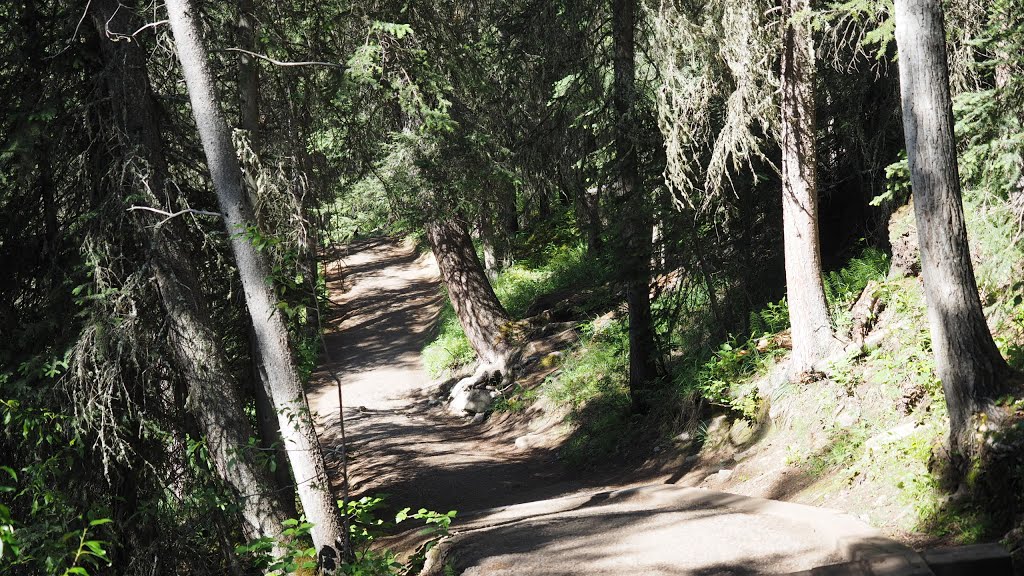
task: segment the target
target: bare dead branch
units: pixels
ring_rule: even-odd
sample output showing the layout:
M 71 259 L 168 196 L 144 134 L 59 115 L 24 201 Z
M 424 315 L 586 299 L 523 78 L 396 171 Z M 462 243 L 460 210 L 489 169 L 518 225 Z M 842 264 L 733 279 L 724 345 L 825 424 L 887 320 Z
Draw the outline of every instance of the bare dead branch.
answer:
M 47 60 L 53 59 L 61 55 L 73 46 L 81 26 L 88 14 L 91 4 L 91 0 L 88 0 L 82 14 L 77 23 L 74 31 L 72 35 L 69 39 L 66 46 L 58 52 L 45 58 Z
M 336 63 L 319 61 L 303 61 L 297 62 L 277 60 L 267 56 L 236 47 L 223 48 L 224 51 L 237 52 L 261 59 L 271 63 L 277 66 L 286 67 L 311 66 L 324 66 L 345 69 L 345 65 Z
M 178 216 L 186 214 L 199 215 L 204 216 L 223 217 L 221 213 L 192 209 L 184 209 L 173 213 L 151 207 L 143 206 L 132 206 L 127 209 L 127 211 L 132 211 L 141 210 L 156 213 L 167 217 L 155 225 L 154 227 L 160 227 L 168 221 Z

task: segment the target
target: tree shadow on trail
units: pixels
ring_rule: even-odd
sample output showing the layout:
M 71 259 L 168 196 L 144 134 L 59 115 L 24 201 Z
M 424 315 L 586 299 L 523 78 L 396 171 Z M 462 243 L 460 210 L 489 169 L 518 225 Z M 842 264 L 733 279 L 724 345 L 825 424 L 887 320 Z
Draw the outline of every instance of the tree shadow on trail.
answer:
M 376 410 L 345 410 L 352 495 L 389 494 L 388 504 L 395 507 L 422 507 L 443 512 L 454 509 L 463 512 L 547 498 L 573 488 L 572 480 L 551 450 L 539 449 L 517 453 L 509 440 L 501 432 L 450 418 L 441 417 L 421 403 L 415 408 L 402 411 Z M 331 476 L 341 482 L 340 450 L 325 450 Z M 338 445 L 341 441 L 332 434 L 325 434 L 321 439 L 325 446 Z M 337 431 L 336 417 L 325 426 L 330 431 Z
M 588 574 L 741 575 L 786 573 L 907 550 L 890 540 L 848 528 L 833 531 L 825 525 L 832 521 L 829 512 L 800 512 L 780 512 L 776 503 L 729 494 L 691 489 L 649 487 L 559 500 L 549 514 L 543 508 L 496 524 L 469 525 L 478 529 L 457 535 L 448 545 L 448 558 L 456 573 L 472 567 L 493 574 L 538 573 L 557 575 Z
M 333 270 L 328 283 L 335 292 L 342 291 L 339 282 L 369 282 L 371 288 L 349 296 L 344 302 L 333 308 L 323 320 L 325 346 L 330 352 L 330 358 L 322 357 L 319 371 L 314 376 L 310 392 L 335 384 L 326 371 L 354 373 L 368 372 L 379 368 L 412 367 L 417 365 L 420 353 L 439 317 L 442 297 L 437 279 L 414 273 L 420 256 L 414 249 L 401 252 L 394 247 L 394 240 L 375 238 L 362 241 L 353 247 L 351 251 L 389 249 L 390 254 L 353 266 L 346 266 Z M 395 271 L 413 271 L 412 278 L 395 277 Z

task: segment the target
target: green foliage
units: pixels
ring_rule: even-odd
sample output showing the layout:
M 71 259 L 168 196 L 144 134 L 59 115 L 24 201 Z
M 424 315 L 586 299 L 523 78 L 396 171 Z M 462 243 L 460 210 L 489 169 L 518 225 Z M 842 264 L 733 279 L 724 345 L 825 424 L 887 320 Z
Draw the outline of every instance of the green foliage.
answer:
M 426 535 L 426 534 L 443 536 L 447 535 L 450 526 L 457 512 L 454 509 L 446 513 L 440 513 L 421 508 L 417 512 L 410 514 L 411 508 L 404 508 L 396 514 L 395 523 L 398 524 L 410 518 L 423 521 L 427 525 L 420 533 Z
M 448 371 L 475 361 L 476 355 L 465 334 L 450 302 L 446 296 L 437 327 L 437 334 L 424 348 L 422 355 L 425 369 L 430 376 L 436 378 Z
M 749 330 L 750 334 L 759 338 L 781 332 L 789 327 L 789 311 L 787 302 L 783 300 L 776 303 L 770 302 L 761 310 L 751 312 L 749 319 Z
M 891 0 L 848 0 L 831 3 L 814 15 L 816 28 L 823 31 L 836 51 L 844 47 L 867 51 L 874 60 L 883 60 L 890 56 L 895 43 L 895 20 L 893 16 L 893 5 Z
M 412 514 L 409 508 L 403 508 L 396 513 L 394 522 L 387 522 L 378 516 L 385 503 L 385 496 L 375 495 L 349 501 L 345 510 L 349 521 L 351 543 L 354 549 L 355 560 L 342 565 L 340 573 L 350 576 L 395 576 L 412 573 L 422 564 L 425 553 L 447 534 L 457 511 L 440 513 L 422 508 Z M 316 567 L 316 551 L 310 544 L 310 531 L 313 525 L 301 519 L 290 519 L 285 521 L 281 540 L 277 541 L 266 537 L 236 547 L 236 553 L 249 559 L 252 564 L 265 572 L 284 575 L 299 574 L 312 574 Z M 420 534 L 434 536 L 413 558 L 408 566 L 403 566 L 392 551 L 371 546 L 376 539 L 409 519 L 422 521 L 425 526 Z M 279 553 L 274 555 L 275 546 Z
M 267 573 L 285 574 L 312 573 L 316 567 L 316 549 L 309 545 L 310 539 L 309 535 L 313 525 L 307 522 L 296 519 L 288 519 L 283 522 L 285 527 L 280 542 L 275 542 L 271 537 L 264 537 L 243 545 L 236 546 L 235 552 L 242 556 L 250 556 L 254 564 Z M 271 553 L 276 545 L 280 547 L 280 553 L 275 558 Z
M 68 491 L 67 470 L 85 456 L 86 452 L 68 414 L 47 409 L 32 393 L 46 382 L 60 376 L 68 363 L 59 359 L 37 361 L 22 363 L 18 374 L 0 373 L 0 418 L 3 432 L 0 447 L 17 446 L 34 457 L 20 460 L 13 452 L 4 452 L 4 461 L 0 469 L 0 568 L 9 567 L 16 572 L 20 571 L 70 575 L 86 575 L 109 564 L 106 538 L 97 534 L 110 535 L 111 520 L 103 516 L 109 512 L 102 503 L 81 503 Z
M 871 281 L 882 281 L 888 272 L 890 260 L 889 256 L 880 250 L 872 247 L 867 247 L 857 256 L 850 259 L 842 269 L 825 274 L 824 283 L 826 297 L 836 329 L 841 332 L 848 331 L 850 324 L 849 309 Z
M 694 390 L 711 403 L 736 411 L 750 419 L 755 418 L 758 408 L 756 390 L 741 390 L 741 384 L 763 371 L 785 353 L 781 343 L 773 336 L 788 326 L 788 310 L 784 300 L 777 303 L 771 303 L 764 309 L 751 315 L 751 329 L 758 329 L 761 333 L 741 341 L 734 337 L 720 345 L 717 351 L 694 372 L 681 370 L 676 377 L 677 386 L 684 391 Z
M 607 275 L 601 264 L 587 257 L 586 246 L 577 243 L 568 245 L 548 245 L 541 254 L 527 261 L 519 262 L 499 273 L 494 283 L 495 293 L 506 309 L 515 319 L 521 317 L 538 297 L 572 288 L 581 290 L 599 283 Z
M 868 204 L 875 207 L 885 205 L 899 206 L 910 200 L 911 190 L 909 166 L 906 152 L 902 150 L 898 161 L 886 166 L 885 170 L 886 184 L 885 191 L 871 200 Z
M 574 466 L 585 466 L 601 461 L 615 454 L 623 442 L 628 439 L 630 400 L 628 389 L 628 335 L 625 323 L 619 319 L 600 327 L 592 323 L 585 325 L 580 345 L 564 360 L 560 371 L 550 376 L 544 386 L 545 393 L 556 403 L 570 407 L 569 421 L 578 429 L 561 451 L 561 457 Z

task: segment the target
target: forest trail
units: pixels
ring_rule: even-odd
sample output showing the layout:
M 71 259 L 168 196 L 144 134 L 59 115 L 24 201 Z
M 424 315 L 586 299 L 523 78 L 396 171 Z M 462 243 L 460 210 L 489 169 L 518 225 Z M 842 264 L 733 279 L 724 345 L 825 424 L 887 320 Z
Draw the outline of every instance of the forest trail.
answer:
M 438 272 L 433 257 L 392 239 L 376 238 L 353 243 L 333 261 L 328 271 L 328 289 L 335 306 L 326 314 L 325 339 L 330 359 L 313 378 L 308 394 L 334 485 L 340 489 L 341 471 L 337 388 L 328 368 L 335 372 L 342 382 L 352 496 L 387 494 L 388 508 L 422 507 L 442 512 L 457 509 L 460 516 L 470 511 L 567 493 L 573 486 L 551 453 L 533 451 L 526 453 L 516 450 L 511 437 L 448 415 L 428 405 L 430 379 L 423 369 L 420 353 L 435 326 L 442 304 Z
M 335 306 L 327 316 L 325 337 L 330 359 L 315 376 L 308 394 L 335 488 L 340 488 L 341 470 L 337 388 L 328 368 L 337 373 L 343 387 L 352 497 L 387 493 L 386 509 L 423 507 L 441 512 L 458 510 L 453 539 L 446 541 L 428 574 L 441 574 L 445 563 L 465 574 L 718 574 L 783 573 L 865 556 L 910 552 L 853 517 L 834 511 L 670 484 L 601 488 L 595 478 L 572 478 L 552 450 L 516 450 L 512 433 L 497 426 L 472 424 L 429 405 L 430 383 L 419 356 L 439 317 L 442 301 L 436 264 L 431 256 L 418 254 L 414 247 L 389 239 L 368 239 L 350 245 L 329 267 L 328 287 Z M 407 554 L 424 540 L 412 532 L 383 541 L 397 552 Z

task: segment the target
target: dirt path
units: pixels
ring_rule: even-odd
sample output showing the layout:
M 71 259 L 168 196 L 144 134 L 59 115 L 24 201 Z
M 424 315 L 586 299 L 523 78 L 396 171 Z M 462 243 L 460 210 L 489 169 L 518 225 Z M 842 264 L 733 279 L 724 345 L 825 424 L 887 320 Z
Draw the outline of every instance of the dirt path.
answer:
M 330 359 L 314 377 L 309 396 L 335 486 L 340 488 L 340 438 L 338 393 L 328 367 L 339 375 L 344 395 L 352 496 L 388 494 L 387 507 L 459 511 L 452 538 L 436 550 L 427 572 L 483 575 L 526 574 L 754 574 L 787 572 L 838 561 L 892 552 L 911 553 L 854 518 L 833 511 L 675 485 L 678 475 L 641 488 L 599 492 L 594 477 L 572 479 L 551 449 L 516 450 L 514 441 L 517 428 L 499 417 L 478 426 L 429 406 L 430 383 L 419 356 L 439 316 L 441 300 L 435 262 L 406 246 L 387 239 L 370 239 L 351 245 L 331 270 L 328 284 L 335 306 L 325 327 Z M 380 541 L 401 555 L 410 553 L 424 539 L 414 530 Z M 643 480 L 633 470 L 632 481 Z
M 390 507 L 423 507 L 441 512 L 456 508 L 461 516 L 466 512 L 566 493 L 574 487 L 551 453 L 543 451 L 520 452 L 514 448 L 514 438 L 490 428 L 448 416 L 427 404 L 429 378 L 423 370 L 420 353 L 436 323 L 441 305 L 437 267 L 432 257 L 418 254 L 409 246 L 387 239 L 370 239 L 352 245 L 330 271 L 328 285 L 332 299 L 338 306 L 331 312 L 325 338 L 331 359 L 313 379 L 314 385 L 309 391 L 310 406 L 318 417 L 320 435 L 335 484 L 340 484 L 340 436 L 337 389 L 326 368 L 332 368 L 342 380 L 349 454 L 349 471 L 353 496 L 387 493 Z

